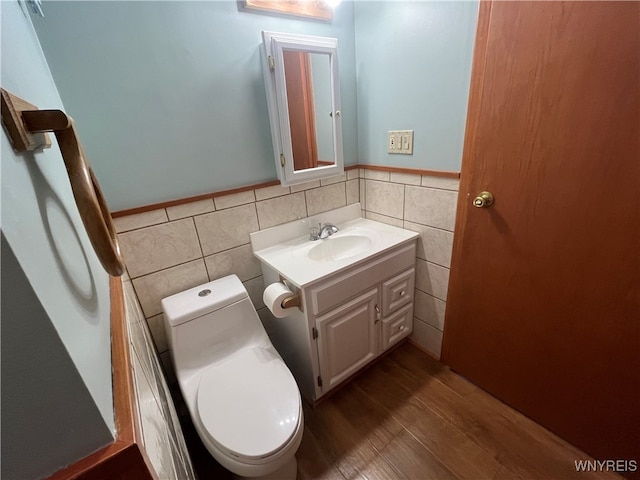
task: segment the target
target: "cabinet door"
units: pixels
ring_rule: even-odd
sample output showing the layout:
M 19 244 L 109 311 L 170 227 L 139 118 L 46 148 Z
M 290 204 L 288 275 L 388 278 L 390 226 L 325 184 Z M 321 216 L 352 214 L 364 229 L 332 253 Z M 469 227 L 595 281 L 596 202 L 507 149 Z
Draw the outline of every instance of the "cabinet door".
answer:
M 329 390 L 347 378 L 377 356 L 378 352 L 377 346 L 378 342 L 376 323 L 377 314 L 375 309 L 378 297 L 378 289 L 375 288 L 340 306 L 315 320 L 318 333 L 318 350 L 320 370 L 323 392 Z

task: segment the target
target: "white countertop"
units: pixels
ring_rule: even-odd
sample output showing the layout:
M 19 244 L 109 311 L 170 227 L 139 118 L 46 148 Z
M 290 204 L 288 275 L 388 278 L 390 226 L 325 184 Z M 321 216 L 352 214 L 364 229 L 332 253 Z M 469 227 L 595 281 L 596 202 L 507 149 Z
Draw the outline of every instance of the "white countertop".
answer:
M 360 205 L 356 204 L 312 217 L 251 234 L 251 241 L 255 256 L 296 286 L 301 288 L 334 273 L 363 262 L 369 258 L 398 246 L 415 240 L 420 234 L 360 217 Z M 332 260 L 314 260 L 309 255 L 309 251 L 323 242 L 330 242 L 343 236 L 364 236 L 370 238 L 370 243 L 365 250 L 342 259 Z M 326 239 L 311 241 L 308 232 L 311 225 L 322 223 L 330 222 L 339 227 L 339 231 Z

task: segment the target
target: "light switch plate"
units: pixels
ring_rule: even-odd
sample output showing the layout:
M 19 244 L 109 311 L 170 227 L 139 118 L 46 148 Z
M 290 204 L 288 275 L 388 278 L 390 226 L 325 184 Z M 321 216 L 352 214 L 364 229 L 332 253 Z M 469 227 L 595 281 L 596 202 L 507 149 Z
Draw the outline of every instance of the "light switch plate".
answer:
M 402 154 L 413 155 L 413 130 L 400 130 L 398 131 L 388 131 L 387 136 L 387 153 L 392 154 Z

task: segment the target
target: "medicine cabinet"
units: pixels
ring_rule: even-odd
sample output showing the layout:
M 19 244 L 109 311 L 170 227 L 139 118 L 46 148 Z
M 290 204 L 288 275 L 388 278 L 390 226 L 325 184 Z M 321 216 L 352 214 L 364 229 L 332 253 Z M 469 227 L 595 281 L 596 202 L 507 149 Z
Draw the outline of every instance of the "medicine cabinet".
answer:
M 337 50 L 337 39 L 333 38 L 271 32 L 263 31 L 262 65 L 265 81 L 273 146 L 277 173 L 282 185 L 291 185 L 336 175 L 344 173 Z

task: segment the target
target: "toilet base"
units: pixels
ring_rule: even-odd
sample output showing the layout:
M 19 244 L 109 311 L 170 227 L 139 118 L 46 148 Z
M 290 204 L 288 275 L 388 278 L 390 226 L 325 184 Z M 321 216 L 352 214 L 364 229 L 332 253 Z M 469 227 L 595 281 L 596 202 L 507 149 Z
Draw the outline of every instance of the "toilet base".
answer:
M 284 466 L 279 469 L 269 474 L 264 476 L 254 477 L 242 477 L 234 474 L 233 477 L 236 480 L 243 480 L 247 479 L 256 480 L 296 480 L 297 476 L 297 461 L 294 455 Z

